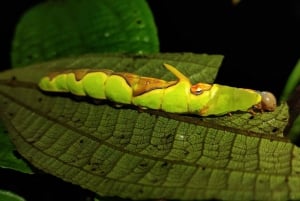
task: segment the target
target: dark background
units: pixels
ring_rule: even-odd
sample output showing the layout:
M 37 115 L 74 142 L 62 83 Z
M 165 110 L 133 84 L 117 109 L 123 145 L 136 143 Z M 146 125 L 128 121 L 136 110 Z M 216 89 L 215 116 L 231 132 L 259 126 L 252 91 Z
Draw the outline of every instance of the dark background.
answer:
M 187 52 L 217 54 L 223 54 L 225 57 L 224 62 L 218 75 L 216 82 L 233 86 L 273 91 L 278 98 L 290 72 L 300 55 L 299 29 L 300 21 L 300 4 L 298 0 L 267 1 L 245 0 L 235 6 L 228 0 L 205 0 L 197 1 L 187 0 L 183 1 L 169 0 L 160 1 L 158 0 L 148 0 L 149 5 L 154 15 L 158 30 L 161 47 L 161 52 Z M 9 52 L 15 26 L 23 13 L 32 6 L 43 0 L 30 0 L 24 1 L 12 0 L 2 7 L 1 18 L 2 22 L 1 39 L 1 69 L 10 67 L 10 59 Z
M 222 0 L 218 1 L 212 0 L 185 1 L 167 0 L 149 0 L 148 2 L 156 21 L 161 45 L 161 52 L 187 52 L 217 54 L 223 54 L 225 58 L 217 78 L 217 83 L 241 87 L 272 91 L 279 97 L 288 76 L 293 67 L 300 56 L 299 28 L 300 24 L 300 1 L 295 0 L 275 1 L 265 1 L 245 0 L 235 6 L 230 1 Z M 27 176 L 11 171 L 0 170 L 0 188 L 14 190 L 29 200 L 53 200 L 62 193 L 77 200 L 82 200 L 85 193 L 80 192 L 78 187 L 74 187 L 69 184 L 62 183 L 57 179 L 48 175 Z M 9 4 L 2 3 L 1 22 L 1 69 L 10 67 L 10 47 L 14 29 L 23 12 L 42 0 L 31 0 L 25 1 L 11 0 Z
M 264 90 L 268 90 L 273 91 L 278 98 L 290 72 L 300 55 L 300 33 L 299 29 L 300 23 L 300 1 L 265 1 L 246 0 L 235 6 L 231 4 L 231 1 L 188 1 L 170 1 L 149 1 L 151 7 L 158 27 L 159 34 L 162 52 L 190 52 L 216 54 L 223 54 L 225 57 L 224 62 L 218 75 L 216 82 L 222 84 Z
M 277 97 L 279 97 L 288 75 L 299 57 L 300 49 L 299 31 L 300 19 L 300 4 L 298 0 L 267 1 L 245 0 L 235 6 L 228 0 L 205 0 L 197 1 L 187 0 L 183 1 L 169 0 L 160 1 L 158 0 L 148 0 L 149 5 L 154 15 L 158 30 L 161 47 L 161 52 L 187 52 L 217 54 L 223 54 L 225 59 L 216 81 L 221 84 L 249 88 L 273 91 Z M 2 7 L 1 18 L 2 22 L 1 35 L 1 69 L 10 67 L 10 59 L 9 52 L 15 26 L 23 13 L 32 6 L 43 0 L 30 0 L 24 1 L 12 0 Z

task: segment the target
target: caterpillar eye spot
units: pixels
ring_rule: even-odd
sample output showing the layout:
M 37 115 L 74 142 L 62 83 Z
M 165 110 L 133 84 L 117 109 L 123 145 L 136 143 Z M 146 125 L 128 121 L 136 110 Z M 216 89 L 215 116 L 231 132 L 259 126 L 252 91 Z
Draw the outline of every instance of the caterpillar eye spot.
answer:
M 190 90 L 192 94 L 196 95 L 200 95 L 205 91 L 209 91 L 211 89 L 212 85 L 204 83 L 198 83 L 196 84 L 192 86 L 191 86 Z
M 199 95 L 203 93 L 203 91 L 199 88 L 195 89 L 197 90 L 190 91 L 195 95 Z

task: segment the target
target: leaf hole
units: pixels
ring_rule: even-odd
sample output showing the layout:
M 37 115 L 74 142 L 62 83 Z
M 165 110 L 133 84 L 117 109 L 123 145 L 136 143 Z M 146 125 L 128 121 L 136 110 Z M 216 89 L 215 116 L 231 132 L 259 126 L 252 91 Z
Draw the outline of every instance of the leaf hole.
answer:
M 147 163 L 142 163 L 141 162 L 140 167 L 147 167 Z
M 16 76 L 12 76 L 11 79 L 13 81 L 17 80 Z
M 278 127 L 274 127 L 272 130 L 273 134 L 274 133 L 278 132 L 279 128 Z
M 203 172 L 204 171 L 206 170 L 206 167 L 203 167 L 201 168 Z
M 162 163 L 161 166 L 163 168 L 167 167 L 168 165 L 168 161 L 167 163 L 166 161 Z
M 168 134 L 164 137 L 166 142 L 167 143 L 173 142 L 174 136 L 173 134 Z
M 254 115 L 252 115 L 249 117 L 249 121 L 250 120 L 254 119 Z
M 84 140 L 82 139 L 78 142 L 81 144 L 85 143 L 84 142 Z
M 99 172 L 99 175 L 103 175 L 101 176 L 106 175 L 106 173 L 103 169 L 102 171 Z
M 148 163 L 146 162 L 142 162 L 138 165 L 143 168 L 144 168 L 148 166 Z
M 40 97 L 38 98 L 38 102 L 42 102 L 43 99 Z

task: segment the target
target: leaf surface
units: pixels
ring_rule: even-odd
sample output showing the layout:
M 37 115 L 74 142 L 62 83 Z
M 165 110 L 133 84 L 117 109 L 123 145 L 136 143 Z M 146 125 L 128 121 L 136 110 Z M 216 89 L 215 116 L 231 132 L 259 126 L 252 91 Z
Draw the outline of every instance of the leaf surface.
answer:
M 16 28 L 12 49 L 12 62 L 13 66 L 22 66 L 34 63 L 62 57 L 70 55 L 79 55 L 85 53 L 109 52 L 136 53 L 153 53 L 159 51 L 159 43 L 155 23 L 150 9 L 145 0 L 133 0 L 123 3 L 118 1 L 104 0 L 63 0 L 61 1 L 47 1 L 40 4 L 27 11 L 21 19 Z
M 35 166 L 65 180 L 82 186 L 104 196 L 117 196 L 135 199 L 177 199 L 188 200 L 211 199 L 234 200 L 277 200 L 300 199 L 300 150 L 282 135 L 288 120 L 288 110 L 286 104 L 281 104 L 274 112 L 257 114 L 253 117 L 248 113 L 203 118 L 194 116 L 170 114 L 159 111 L 145 110 L 141 111 L 129 106 L 118 108 L 106 103 L 95 104 L 87 100 L 77 100 L 69 96 L 44 94 L 35 87 L 38 80 L 49 71 L 65 68 L 80 68 L 84 67 L 109 68 L 118 71 L 127 71 L 142 75 L 172 80 L 174 77 L 162 67 L 162 63 L 170 63 L 195 81 L 212 82 L 222 61 L 222 56 L 214 55 L 179 54 L 158 54 L 144 56 L 94 55 L 59 60 L 5 72 L 0 75 L 0 113 L 19 152 Z
M 25 199 L 21 197 L 14 193 L 8 191 L 2 190 L 0 190 L 0 200 L 7 201 L 25 201 Z
M 8 168 L 12 169 L 25 173 L 32 173 L 31 169 L 28 166 L 24 161 L 14 155 L 14 151 L 15 149 L 13 145 L 12 145 L 8 136 L 6 132 L 5 132 L 2 124 L 0 124 L 0 167 L 3 168 Z

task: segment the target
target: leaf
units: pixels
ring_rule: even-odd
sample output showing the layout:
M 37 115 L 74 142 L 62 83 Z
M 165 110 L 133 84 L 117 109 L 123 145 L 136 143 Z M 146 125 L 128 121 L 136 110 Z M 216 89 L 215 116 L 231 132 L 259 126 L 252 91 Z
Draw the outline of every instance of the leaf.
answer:
M 281 96 L 281 100 L 286 101 L 287 101 L 292 94 L 292 92 L 293 92 L 300 81 L 300 58 L 297 62 L 297 63 L 294 68 L 289 77 L 282 94 Z
M 13 193 L 8 191 L 0 190 L 0 200 L 7 201 L 25 201 L 25 199 Z
M 300 121 L 300 86 L 296 86 L 299 85 L 300 81 L 300 60 L 298 60 L 295 66 L 288 79 L 285 87 L 282 94 L 281 99 L 281 100 L 286 101 L 288 101 L 288 103 L 290 107 L 290 115 L 289 124 L 287 128 L 286 129 L 287 134 L 288 132 L 288 137 L 290 138 L 292 142 L 298 146 L 300 146 L 300 129 L 299 125 Z
M 65 180 L 79 185 L 103 196 L 115 196 L 134 199 L 170 199 L 193 200 L 202 199 L 243 200 L 277 200 L 300 199 L 300 150 L 282 135 L 288 119 L 288 110 L 285 103 L 278 107 L 275 112 L 258 114 L 253 119 L 249 113 L 234 114 L 231 116 L 202 118 L 193 116 L 171 114 L 158 111 L 146 110 L 140 111 L 133 107 L 116 108 L 109 104 L 96 104 L 83 100 L 76 100 L 68 96 L 44 94 L 36 88 L 36 83 L 46 72 L 61 68 L 77 68 L 81 67 L 108 68 L 120 71 L 128 71 L 148 76 L 175 79 L 162 67 L 162 63 L 170 63 L 191 77 L 206 82 L 213 79 L 223 57 L 211 55 L 179 54 L 159 54 L 155 55 L 127 57 L 123 56 L 91 55 L 54 61 L 25 68 L 12 70 L 0 74 L 0 113 L 19 152 L 35 166 Z
M 300 87 L 299 85 L 289 97 L 288 103 L 290 107 L 289 108 L 290 117 L 289 119 L 289 123 L 285 130 L 288 134 L 288 136 L 291 140 L 292 142 L 298 146 L 300 146 L 300 129 L 299 125 L 300 121 Z
M 22 66 L 59 57 L 71 55 L 79 55 L 83 53 L 110 52 L 137 53 L 151 53 L 159 51 L 159 45 L 156 27 L 151 11 L 145 0 L 132 0 L 125 3 L 120 3 L 119 1 L 103 0 L 62 0 L 60 1 L 47 1 L 32 8 L 23 16 L 17 26 L 13 42 L 12 51 L 12 62 L 13 66 Z
M 19 158 L 16 157 L 13 153 L 15 149 L 8 137 L 9 136 L 5 133 L 3 125 L 0 124 L 0 167 L 3 168 L 7 168 L 12 169 L 25 173 L 32 173 L 31 169 L 29 167 L 24 161 Z M 0 200 L 4 200 L 2 199 L 0 199 Z

